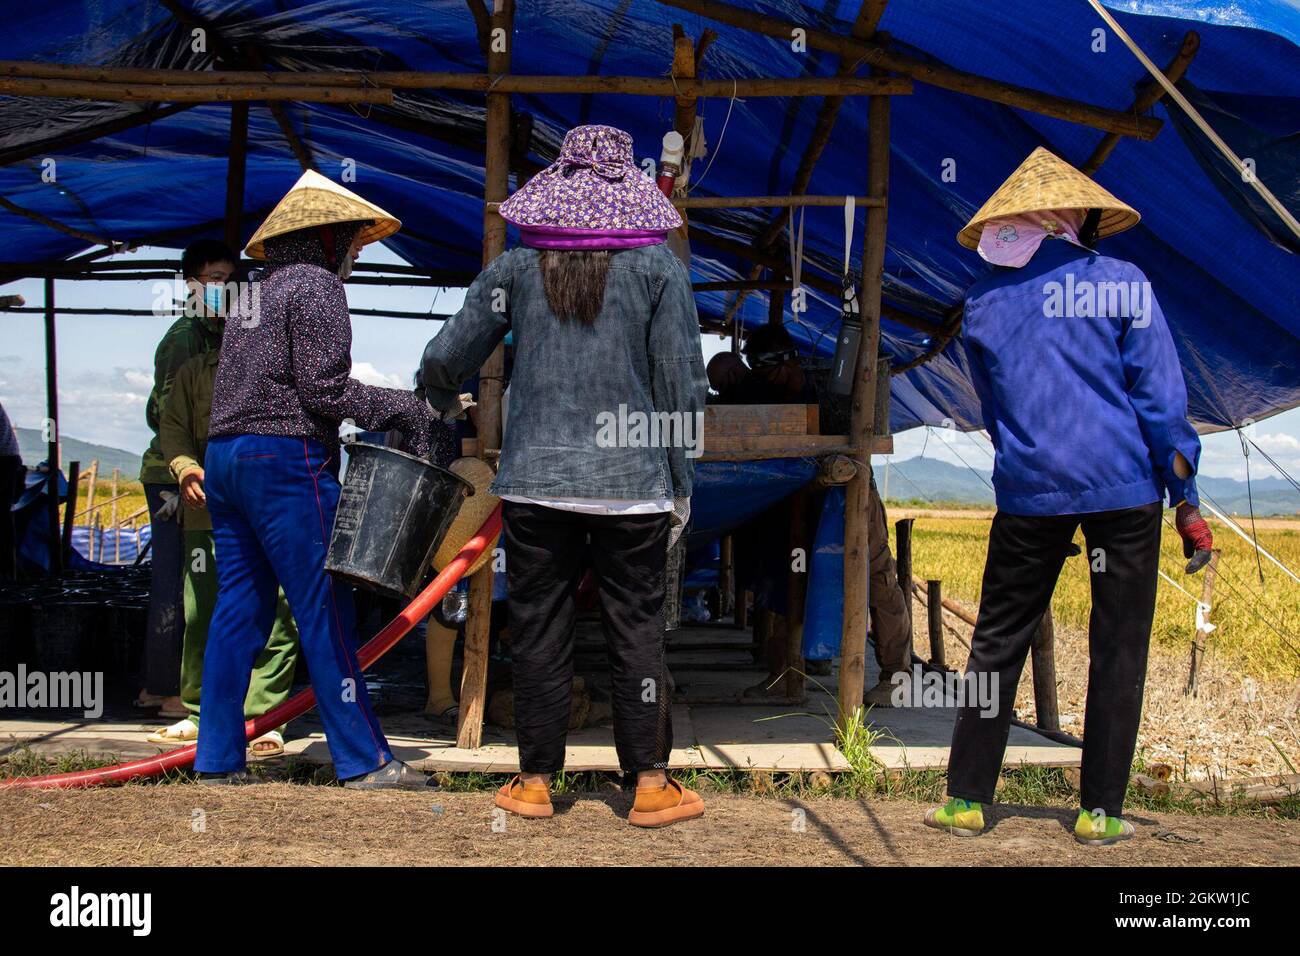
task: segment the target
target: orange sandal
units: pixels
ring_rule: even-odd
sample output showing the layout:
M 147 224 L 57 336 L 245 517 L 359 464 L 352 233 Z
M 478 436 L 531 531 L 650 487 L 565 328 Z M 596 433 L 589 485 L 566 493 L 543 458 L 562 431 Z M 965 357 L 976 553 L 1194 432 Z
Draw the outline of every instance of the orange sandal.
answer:
M 549 786 L 534 784 L 525 784 L 519 775 L 515 775 L 499 789 L 495 797 L 495 805 L 517 815 L 533 818 L 550 818 L 553 814 L 553 807 L 550 800 Z
M 636 787 L 636 800 L 628 818 L 632 825 L 649 828 L 665 826 L 679 821 L 702 816 L 704 812 L 704 803 L 697 793 L 684 787 L 670 777 L 665 788 L 651 787 Z M 664 805 L 664 797 L 671 801 L 671 790 L 676 790 L 676 801 Z

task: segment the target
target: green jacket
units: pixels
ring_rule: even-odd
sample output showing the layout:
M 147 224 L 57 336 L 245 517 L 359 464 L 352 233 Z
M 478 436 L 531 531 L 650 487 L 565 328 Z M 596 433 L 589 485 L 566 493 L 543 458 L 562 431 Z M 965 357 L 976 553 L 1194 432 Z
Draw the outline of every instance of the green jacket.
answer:
M 174 479 L 160 445 L 159 430 L 162 411 L 178 369 L 190 358 L 221 347 L 222 327 L 210 316 L 186 316 L 181 317 L 171 326 L 158 345 L 154 359 L 155 372 L 154 385 L 146 405 L 146 422 L 154 436 L 149 447 L 142 457 L 140 481 L 147 484 L 174 484 Z
M 179 482 L 186 472 L 203 466 L 209 428 L 214 383 L 221 351 L 215 348 L 187 360 L 176 372 L 162 410 L 159 432 L 161 452 L 169 467 L 168 479 Z M 212 530 L 211 520 L 206 507 L 193 508 L 183 504 L 180 522 L 186 531 Z

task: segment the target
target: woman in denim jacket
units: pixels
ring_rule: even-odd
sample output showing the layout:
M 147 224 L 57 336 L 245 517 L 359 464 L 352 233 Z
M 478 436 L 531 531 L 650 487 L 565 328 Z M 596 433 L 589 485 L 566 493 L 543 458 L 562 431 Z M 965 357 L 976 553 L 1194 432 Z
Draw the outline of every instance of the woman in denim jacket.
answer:
M 701 799 L 665 774 L 672 745 L 670 678 L 664 660 L 664 573 L 668 546 L 688 517 L 694 459 L 700 455 L 706 384 L 697 317 L 688 272 L 663 243 L 682 219 L 657 187 L 634 164 L 630 135 L 609 126 L 583 126 L 568 132 L 560 157 L 501 206 L 501 215 L 520 230 L 523 246 L 494 259 L 471 285 L 462 309 L 427 346 L 422 362 L 427 399 L 438 412 L 457 411 L 460 384 L 477 370 L 509 331 L 515 350 L 509 422 L 493 492 L 503 498 L 513 671 L 521 773 L 500 789 L 496 805 L 527 817 L 550 817 L 549 777 L 562 769 L 570 713 L 577 584 L 587 563 L 596 574 L 610 655 L 616 745 L 621 767 L 638 782 L 630 823 L 654 827 L 703 814 Z

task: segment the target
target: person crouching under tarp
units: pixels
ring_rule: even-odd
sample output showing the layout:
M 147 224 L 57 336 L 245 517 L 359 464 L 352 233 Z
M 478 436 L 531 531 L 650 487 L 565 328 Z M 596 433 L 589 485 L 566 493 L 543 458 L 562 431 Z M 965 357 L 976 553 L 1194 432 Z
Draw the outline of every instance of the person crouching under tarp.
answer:
M 296 620 L 336 774 L 349 788 L 411 788 L 426 786 L 428 778 L 394 759 L 371 706 L 357 658 L 354 607 L 350 588 L 333 580 L 323 567 L 339 497 L 339 428 L 345 418 L 362 430 L 400 429 L 412 454 L 426 454 L 433 414 L 413 392 L 368 386 L 350 378 L 351 327 L 343 282 L 363 245 L 393 235 L 401 226 L 393 216 L 310 170 L 277 205 L 250 241 L 246 254 L 269 264 L 256 280 L 261 294 L 234 306 L 226 327 L 215 385 L 205 465 L 206 496 L 213 524 L 219 590 L 204 661 L 201 701 L 203 719 L 195 764 L 203 783 L 246 783 L 243 708 L 253 663 L 264 647 L 276 610 L 277 578 Z
M 993 476 L 998 510 L 992 522 L 978 618 L 967 666 L 965 704 L 958 708 L 949 764 L 947 804 L 926 813 L 927 825 L 973 837 L 983 829 L 982 804 L 992 800 L 1007 741 L 1015 693 L 1029 648 L 1080 525 L 1086 539 L 1091 581 L 1090 653 L 1079 813 L 1074 834 L 1085 845 L 1107 845 L 1133 836 L 1133 825 L 1120 818 L 1139 726 L 1150 633 L 1155 609 L 1163 495 L 1170 496 L 1191 573 L 1208 561 L 1213 537 L 1199 513 L 1194 477 L 1200 453 L 1199 437 L 1187 420 L 1187 395 L 1174 343 L 1144 274 L 1131 263 L 1094 253 L 1095 242 L 1137 224 L 1139 214 L 1047 150 L 1039 148 L 998 189 L 957 238 L 999 268 L 969 289 L 965 304 L 963 336 L 970 374 L 996 455 Z
M 550 776 L 562 770 L 571 709 L 577 593 L 586 560 L 594 569 L 609 651 L 616 750 L 624 774 L 636 776 L 636 796 L 629 823 L 654 827 L 702 814 L 701 798 L 666 776 L 672 745 L 671 694 L 662 617 L 668 549 L 688 518 L 697 430 L 707 391 L 696 310 L 688 272 L 663 242 L 682 220 L 669 201 L 634 165 L 631 136 L 609 126 L 583 126 L 566 134 L 559 160 L 533 178 L 500 207 L 501 216 L 519 228 L 525 246 L 496 257 L 472 283 L 462 308 L 424 350 L 423 377 L 429 402 L 442 411 L 456 410 L 460 385 L 512 330 L 515 351 L 509 420 L 493 490 L 503 501 L 515 711 L 521 773 L 498 791 L 496 806 L 524 816 L 551 817 Z M 656 437 L 627 423 L 650 420 L 676 421 L 680 426 Z

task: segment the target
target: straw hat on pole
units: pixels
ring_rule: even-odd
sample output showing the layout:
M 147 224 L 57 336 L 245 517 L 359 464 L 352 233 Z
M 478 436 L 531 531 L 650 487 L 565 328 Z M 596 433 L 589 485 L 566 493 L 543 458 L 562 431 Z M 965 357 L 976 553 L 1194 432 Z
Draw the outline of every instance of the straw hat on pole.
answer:
M 463 457 L 448 465 L 448 470 L 470 483 L 474 489 L 472 494 L 464 499 L 433 560 L 435 570 L 440 571 L 450 563 L 488 517 L 501 500 L 490 492 L 489 487 L 495 476 L 493 469 L 487 462 L 475 457 Z M 474 574 L 490 560 L 500 536 L 500 531 L 466 572 L 467 577 Z
M 984 225 L 991 220 L 1040 212 L 1074 209 L 1101 209 L 1097 238 L 1103 238 L 1126 230 L 1139 223 L 1140 215 L 1090 178 L 1044 148 L 1038 146 L 984 204 L 957 236 L 958 241 L 968 249 L 977 250 Z
M 264 240 L 306 228 L 345 222 L 366 221 L 370 222 L 359 234 L 363 245 L 389 237 L 400 229 L 402 222 L 381 208 L 313 170 L 307 170 L 271 212 L 249 241 L 245 254 L 254 259 L 265 259 Z

